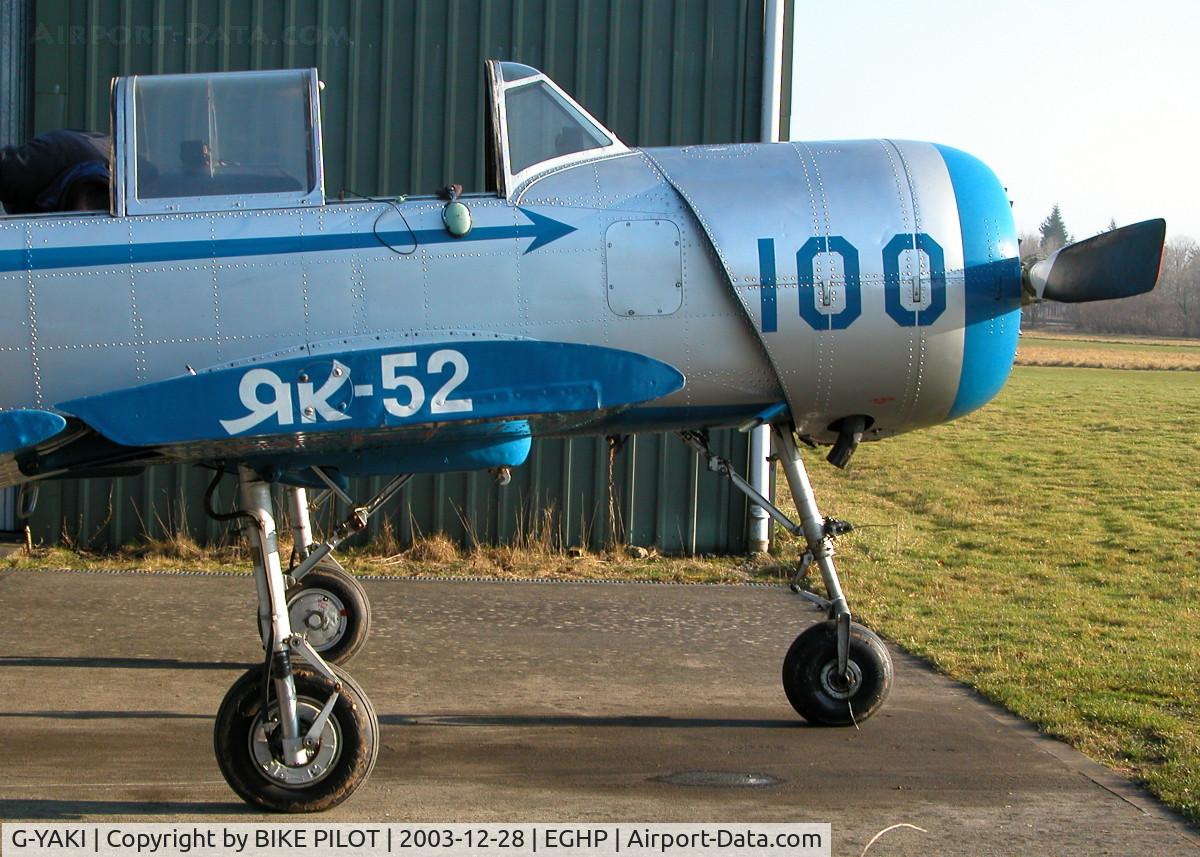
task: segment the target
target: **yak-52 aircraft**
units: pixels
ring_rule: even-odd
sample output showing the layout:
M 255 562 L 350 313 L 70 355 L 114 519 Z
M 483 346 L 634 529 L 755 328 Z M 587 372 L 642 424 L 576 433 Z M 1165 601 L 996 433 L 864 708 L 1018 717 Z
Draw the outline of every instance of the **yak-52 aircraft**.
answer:
M 0 437 L 0 485 L 21 485 L 26 504 L 39 480 L 125 473 L 158 463 L 192 462 L 240 479 L 240 509 L 210 514 L 245 520 L 253 542 L 264 661 L 233 684 L 215 718 L 215 750 L 223 775 L 242 799 L 273 811 L 319 811 L 343 801 L 367 779 L 379 749 L 378 720 L 367 695 L 340 667 L 364 641 L 370 614 L 364 592 L 330 554 L 416 472 L 490 469 L 501 478 L 525 460 L 534 436 L 673 430 L 808 545 L 801 566 L 818 565 L 826 596 L 805 592 L 830 618 L 799 635 L 784 659 L 783 688 L 797 712 L 815 724 L 861 723 L 882 706 L 892 683 L 891 659 L 878 637 L 853 621 L 833 563 L 833 539 L 844 526 L 820 513 L 796 444 L 833 444 L 830 461 L 843 467 L 859 443 L 945 422 L 979 408 L 1002 388 L 1014 359 L 1022 300 L 1090 301 L 1146 292 L 1158 277 L 1165 223 L 1152 220 L 1079 242 L 1022 272 L 1009 200 L 996 176 L 975 158 L 943 145 L 887 140 L 631 149 L 536 69 L 510 62 L 489 62 L 488 193 L 330 202 L 324 197 L 317 70 L 126 77 L 114 82 L 111 212 L 0 218 Z M 794 524 L 707 448 L 709 428 L 769 424 L 801 521 Z M 346 476 L 391 475 L 392 479 L 320 544 L 310 535 L 306 487 L 345 494 Z M 285 574 L 279 557 L 270 488 L 286 485 L 302 560 Z

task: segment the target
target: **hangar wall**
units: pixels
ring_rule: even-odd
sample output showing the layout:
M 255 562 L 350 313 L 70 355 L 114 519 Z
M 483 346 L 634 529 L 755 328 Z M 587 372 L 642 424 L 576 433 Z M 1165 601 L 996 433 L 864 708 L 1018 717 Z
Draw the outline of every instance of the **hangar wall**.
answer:
M 317 66 L 324 85 L 322 108 L 327 194 L 426 193 L 451 182 L 483 190 L 484 59 L 507 59 L 540 67 L 631 146 L 755 141 L 760 133 L 763 0 L 186 0 L 34 0 L 27 67 L 32 74 L 31 133 L 58 127 L 108 129 L 110 81 L 113 75 Z M 422 476 L 405 489 L 386 523 L 400 539 L 441 530 L 462 541 L 509 541 L 551 515 L 553 536 L 564 544 L 600 546 L 609 534 L 609 452 L 604 438 L 539 441 L 508 487 L 496 487 L 486 473 Z M 725 481 L 701 469 L 694 455 L 670 434 L 634 437 L 613 460 L 614 503 L 626 541 L 672 552 L 740 552 L 746 549 L 747 504 Z M 159 536 L 183 523 L 203 542 L 224 537 L 225 527 L 207 521 L 200 508 L 207 471 L 158 467 L 137 478 L 54 483 L 45 485 L 31 526 L 44 543 L 64 538 L 100 548 Z M 732 461 L 746 462 L 746 436 L 724 432 L 713 446 Z M 360 480 L 355 489 L 365 496 L 372 480 Z M 385 526 L 382 514 L 372 521 L 372 533 Z

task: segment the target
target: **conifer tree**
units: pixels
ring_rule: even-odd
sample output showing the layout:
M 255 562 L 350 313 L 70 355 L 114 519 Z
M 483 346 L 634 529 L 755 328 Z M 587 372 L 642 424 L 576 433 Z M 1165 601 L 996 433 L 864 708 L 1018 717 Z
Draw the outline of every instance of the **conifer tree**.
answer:
M 1059 205 L 1055 203 L 1050 214 L 1042 223 L 1039 228 L 1041 239 L 1041 251 L 1048 255 L 1071 242 L 1071 238 L 1066 228 Z

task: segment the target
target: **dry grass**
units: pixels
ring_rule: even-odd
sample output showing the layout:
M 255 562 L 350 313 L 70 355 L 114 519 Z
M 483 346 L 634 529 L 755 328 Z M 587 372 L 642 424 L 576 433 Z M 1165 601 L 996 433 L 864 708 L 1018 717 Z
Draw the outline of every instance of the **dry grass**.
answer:
M 636 557 L 623 547 L 596 552 L 576 548 L 552 549 L 533 538 L 528 546 L 476 544 L 465 549 L 441 533 L 415 537 L 412 545 L 398 551 L 383 538 L 365 547 L 338 552 L 339 561 L 350 571 L 359 576 L 488 578 L 518 580 L 609 580 L 709 584 L 780 583 L 789 579 L 793 566 L 768 557 L 690 557 L 664 556 L 651 549 Z M 242 543 L 204 549 L 185 536 L 151 540 L 110 553 L 63 547 L 37 547 L 31 554 L 22 550 L 0 560 L 0 568 L 151 571 L 196 570 L 249 573 L 253 562 L 248 548 Z M 285 533 L 280 533 L 280 552 L 285 561 L 291 550 Z
M 1200 342 L 1193 340 L 1139 339 L 1073 334 L 1039 334 L 1025 334 L 1020 340 L 1016 361 L 1017 365 L 1115 369 L 1148 370 L 1200 371 Z
M 442 533 L 438 533 L 418 539 L 408 549 L 394 556 L 384 560 L 385 564 L 392 564 L 396 562 L 406 561 L 419 564 L 443 564 L 455 562 L 459 559 L 459 548 L 449 537 Z
M 1200 371 L 1200 353 L 1160 353 L 1133 351 L 1129 352 L 1077 347 L 1066 348 L 1023 342 L 1018 349 L 1016 365 L 1031 366 L 1147 370 Z
M 1200 340 L 1177 337 L 1157 337 L 1128 334 L 1110 334 L 1087 332 L 1062 332 L 1037 329 L 1032 329 L 1025 333 L 1025 337 L 1066 342 L 1074 342 L 1097 343 L 1107 345 L 1121 345 L 1137 347 L 1156 347 L 1200 349 Z
M 86 549 L 55 546 L 35 546 L 32 552 L 20 550 L 0 560 L 0 568 L 39 569 L 166 571 L 195 570 L 250 573 L 252 560 L 249 552 L 243 545 L 231 545 L 220 547 L 203 547 L 176 539 L 160 539 L 141 543 L 113 551 L 95 551 Z
M 352 573 L 365 576 L 382 575 L 405 577 L 481 577 L 518 580 L 637 580 L 655 582 L 738 584 L 750 582 L 782 582 L 791 572 L 790 566 L 768 558 L 663 556 L 652 550 L 646 551 L 644 556 L 635 556 L 623 548 L 593 552 L 577 548 L 551 549 L 536 540 L 530 545 L 495 545 L 477 544 L 464 549 L 442 534 L 416 537 L 412 546 L 394 556 L 382 557 L 373 545 L 338 556 Z

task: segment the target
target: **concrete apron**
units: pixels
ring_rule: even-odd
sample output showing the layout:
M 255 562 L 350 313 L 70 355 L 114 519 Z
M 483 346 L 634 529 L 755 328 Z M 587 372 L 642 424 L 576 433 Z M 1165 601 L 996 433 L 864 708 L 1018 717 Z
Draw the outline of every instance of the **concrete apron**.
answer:
M 1196 831 L 1141 790 L 896 650 L 895 688 L 884 710 L 859 730 L 810 728 L 793 713 L 782 692 L 778 672 L 788 644 L 819 615 L 783 588 L 366 580 L 375 618 L 366 651 L 348 666 L 379 710 L 383 743 L 374 776 L 353 798 L 327 814 L 288 821 L 831 821 L 835 854 L 858 854 L 876 831 L 904 822 L 929 831 L 896 830 L 874 845 L 869 854 L 1196 854 L 1200 847 Z M 225 786 L 211 753 L 212 718 L 228 686 L 260 655 L 254 624 L 254 586 L 249 576 L 8 571 L 0 576 L 6 619 L 0 626 L 0 819 L 282 821 L 252 812 Z M 769 785 L 744 785 L 762 774 Z

